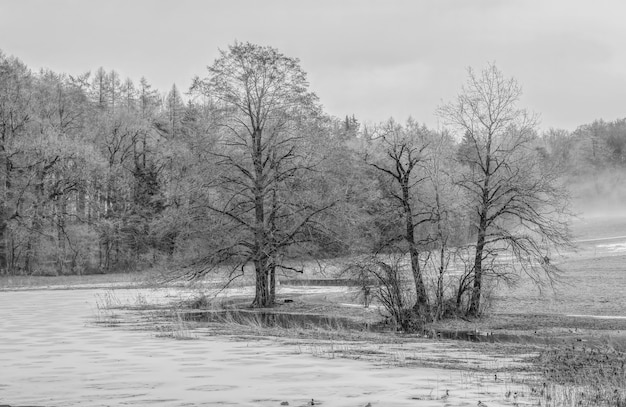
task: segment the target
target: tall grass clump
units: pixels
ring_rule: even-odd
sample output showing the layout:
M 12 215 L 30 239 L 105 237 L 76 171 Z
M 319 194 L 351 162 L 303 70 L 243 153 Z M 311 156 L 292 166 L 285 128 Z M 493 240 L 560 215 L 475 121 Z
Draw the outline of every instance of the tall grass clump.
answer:
M 612 346 L 603 345 L 590 347 L 579 347 L 573 346 L 548 349 L 542 352 L 538 358 L 545 380 L 540 391 L 540 395 L 545 401 L 544 406 L 593 406 L 626 407 L 626 353 Z

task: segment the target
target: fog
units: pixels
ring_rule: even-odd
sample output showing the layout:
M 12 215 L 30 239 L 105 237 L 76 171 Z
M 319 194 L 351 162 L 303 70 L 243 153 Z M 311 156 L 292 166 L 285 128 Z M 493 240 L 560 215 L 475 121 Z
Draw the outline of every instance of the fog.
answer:
M 577 217 L 585 219 L 598 218 L 626 218 L 626 170 L 620 169 L 609 169 L 587 176 L 571 180 L 568 185 L 572 196 L 572 208 Z

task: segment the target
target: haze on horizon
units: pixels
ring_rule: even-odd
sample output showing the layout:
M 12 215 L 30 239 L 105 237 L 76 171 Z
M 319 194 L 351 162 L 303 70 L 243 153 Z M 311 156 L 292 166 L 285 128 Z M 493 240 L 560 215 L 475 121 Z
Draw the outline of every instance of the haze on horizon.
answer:
M 391 117 L 401 121 L 410 116 L 433 127 L 439 126 L 434 112 L 438 105 L 455 97 L 467 75 L 467 66 L 480 70 L 489 62 L 495 62 L 505 75 L 515 77 L 524 88 L 522 106 L 541 115 L 541 129 L 560 128 L 571 130 L 600 118 L 609 121 L 626 117 L 623 107 L 626 84 L 626 26 L 623 22 L 626 4 L 617 0 L 582 1 L 550 0 L 503 1 L 483 0 L 469 2 L 448 0 L 432 2 L 403 0 L 388 1 L 358 0 L 341 1 L 237 0 L 232 1 L 170 0 L 99 1 L 87 0 L 0 0 L 0 50 L 20 59 L 32 69 L 48 68 L 56 72 L 74 75 L 104 67 L 136 82 L 143 76 L 164 94 L 175 84 L 184 93 L 195 75 L 203 76 L 220 51 L 237 41 L 273 46 L 288 56 L 299 58 L 312 86 L 328 113 L 340 117 L 353 114 L 363 122 L 379 122 Z

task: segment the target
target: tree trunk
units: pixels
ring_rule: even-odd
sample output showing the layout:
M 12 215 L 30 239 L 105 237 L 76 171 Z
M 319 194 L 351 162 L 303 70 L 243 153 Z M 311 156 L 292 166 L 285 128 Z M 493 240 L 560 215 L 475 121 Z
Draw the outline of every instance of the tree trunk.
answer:
M 487 220 L 489 204 L 489 181 L 490 175 L 489 171 L 490 163 L 490 155 L 487 153 L 485 171 L 486 174 L 483 186 L 483 190 L 478 232 L 475 257 L 473 271 L 474 277 L 472 293 L 469 308 L 467 314 L 468 316 L 477 317 L 480 315 L 480 308 L 482 285 L 483 270 L 482 266 L 483 254 L 486 242 L 487 224 Z
M 56 222 L 57 236 L 57 274 L 62 275 L 66 273 L 65 266 L 66 251 L 65 232 L 65 213 L 66 207 L 65 196 L 59 196 L 56 203 L 57 209 L 56 208 L 57 216 Z
M 411 266 L 416 292 L 416 301 L 413 307 L 414 311 L 422 318 L 428 319 L 430 313 L 426 291 L 419 260 L 419 253 L 415 239 L 415 226 L 413 222 L 413 216 L 410 201 L 409 180 L 407 176 L 402 183 L 403 205 L 405 216 L 406 230 L 405 239 L 408 243 L 411 262 Z
M 274 304 L 274 300 L 270 287 L 269 281 L 270 269 L 270 260 L 266 254 L 268 239 L 265 221 L 265 175 L 263 165 L 263 150 L 261 141 L 262 131 L 259 128 L 252 133 L 252 151 L 251 151 L 255 174 L 254 196 L 255 212 L 255 230 L 254 261 L 256 277 L 256 283 L 255 298 L 252 304 L 253 307 L 268 307 Z
M 1 200 L 0 205 L 0 273 L 8 274 L 9 269 L 8 242 L 8 202 L 10 190 L 10 176 L 11 166 L 4 147 L 4 137 L 2 137 L 2 145 L 0 145 L 0 167 L 3 167 L 4 177 L 1 181 L 0 187 L 2 193 L 0 197 Z
M 278 203 L 277 198 L 276 189 L 272 189 L 272 193 L 271 206 L 271 210 L 269 214 L 269 236 L 271 248 L 274 249 L 276 245 L 274 238 L 277 231 L 276 220 L 278 209 Z M 270 296 L 272 300 L 272 305 L 274 304 L 276 296 L 276 266 L 277 262 L 276 255 L 278 255 L 274 252 L 271 258 L 271 264 L 269 268 L 269 276 L 270 292 Z M 275 153 L 273 158 L 275 163 Z
M 7 248 L 7 223 L 5 219 L 5 212 L 3 207 L 0 207 L 0 274 L 8 274 Z
M 421 268 L 419 262 L 419 253 L 414 243 L 412 243 L 410 249 L 411 264 L 413 276 L 415 282 L 416 296 L 416 301 L 413 307 L 414 309 L 420 317 L 427 319 L 429 318 L 429 309 L 428 298 L 423 280 Z
M 434 318 L 439 321 L 443 317 L 444 311 L 444 275 L 446 271 L 446 254 L 447 238 L 442 227 L 442 206 L 440 201 L 439 186 L 435 184 L 435 198 L 437 214 L 436 224 L 437 226 L 437 238 L 440 244 L 439 253 L 439 266 L 437 282 L 436 295 L 437 307 Z
M 276 268 L 275 264 L 272 264 L 269 269 L 269 277 L 270 293 L 270 297 L 272 301 L 272 305 L 274 305 L 276 296 L 276 278 L 275 274 Z
M 485 236 L 483 231 L 479 231 L 473 270 L 474 278 L 472 292 L 469 307 L 467 312 L 467 316 L 476 317 L 480 316 L 480 309 L 482 285 L 482 260 L 485 241 Z
M 441 245 L 439 253 L 440 260 L 436 291 L 437 303 L 437 307 L 434 318 L 439 321 L 443 317 L 444 311 L 444 275 L 446 270 L 445 265 L 445 242 L 440 232 L 440 241 Z
M 255 297 L 251 307 L 260 308 L 264 308 L 272 306 L 274 302 L 269 289 L 269 279 L 270 269 L 266 258 L 254 262 L 256 278 L 255 291 Z
M 478 232 L 474 265 L 473 269 L 474 277 L 472 293 L 469 308 L 467 314 L 468 316 L 477 317 L 480 315 L 480 307 L 482 287 L 483 268 L 482 267 L 483 253 L 485 246 L 488 223 L 487 218 L 490 205 L 489 197 L 490 189 L 491 163 L 491 145 L 493 135 L 489 133 L 485 149 L 486 151 L 483 169 L 484 178 L 482 188 L 482 197 L 480 209 L 480 214 Z

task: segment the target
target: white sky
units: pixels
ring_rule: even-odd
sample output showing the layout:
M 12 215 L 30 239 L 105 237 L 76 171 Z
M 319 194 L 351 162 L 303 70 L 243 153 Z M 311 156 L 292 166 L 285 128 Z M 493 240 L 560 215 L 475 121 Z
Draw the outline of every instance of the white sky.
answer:
M 144 75 L 154 87 L 165 93 L 174 83 L 184 92 L 195 75 L 205 76 L 207 67 L 217 58 L 218 48 L 226 49 L 235 40 L 273 46 L 288 56 L 297 57 L 327 112 L 339 116 L 355 114 L 363 122 L 377 122 L 392 117 L 403 122 L 409 115 L 432 127 L 438 126 L 434 111 L 438 105 L 455 97 L 465 80 L 468 65 L 480 71 L 491 60 L 508 76 L 516 77 L 524 89 L 523 106 L 541 115 L 543 129 L 554 127 L 572 130 L 595 119 L 615 120 L 626 116 L 626 2 L 619 0 L 395 0 L 230 0 L 216 1 L 182 0 L 0 0 L 0 48 L 6 54 L 16 56 L 33 69 L 46 68 L 70 74 L 79 74 L 103 66 L 137 82 Z

